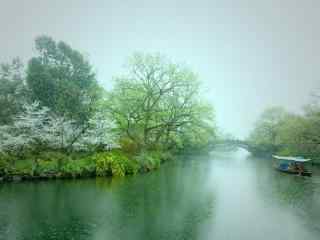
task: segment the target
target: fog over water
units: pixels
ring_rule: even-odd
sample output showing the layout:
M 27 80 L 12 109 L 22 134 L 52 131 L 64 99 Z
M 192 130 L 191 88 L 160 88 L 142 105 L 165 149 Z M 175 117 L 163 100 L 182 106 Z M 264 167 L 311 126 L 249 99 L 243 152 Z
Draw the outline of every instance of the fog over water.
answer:
M 320 88 L 319 70 L 320 50 L 319 16 L 320 0 L 283 0 L 253 1 L 249 0 L 227 1 L 208 0 L 188 1 L 182 0 L 142 1 L 126 0 L 90 1 L 78 0 L 66 1 L 58 0 L 54 1 L 0 0 L 0 26 L 1 30 L 0 45 L 1 50 L 0 62 L 9 61 L 12 57 L 19 56 L 26 60 L 32 56 L 35 36 L 47 34 L 58 40 L 66 41 L 74 48 L 86 53 L 96 69 L 99 82 L 109 89 L 112 85 L 111 77 L 120 73 L 127 57 L 135 51 L 160 52 L 175 61 L 185 63 L 198 73 L 206 88 L 205 94 L 215 106 L 218 125 L 240 138 L 246 136 L 260 112 L 268 106 L 281 105 L 293 111 L 297 111 L 311 100 L 310 94 Z

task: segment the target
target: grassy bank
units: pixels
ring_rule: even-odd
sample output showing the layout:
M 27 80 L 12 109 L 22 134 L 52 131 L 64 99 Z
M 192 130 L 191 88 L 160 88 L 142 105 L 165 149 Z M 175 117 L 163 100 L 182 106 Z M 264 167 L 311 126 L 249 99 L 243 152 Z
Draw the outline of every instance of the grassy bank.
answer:
M 130 155 L 118 150 L 113 150 L 106 152 L 84 153 L 77 153 L 67 154 L 55 151 L 38 153 L 37 155 L 33 154 L 26 156 L 22 159 L 15 157 L 4 155 L 0 155 L 0 181 L 13 181 L 30 180 L 47 179 L 70 178 L 78 178 L 102 176 L 122 176 L 135 174 L 152 170 L 158 168 L 162 162 L 174 158 L 171 154 L 167 152 L 152 151 L 144 152 L 134 155 Z

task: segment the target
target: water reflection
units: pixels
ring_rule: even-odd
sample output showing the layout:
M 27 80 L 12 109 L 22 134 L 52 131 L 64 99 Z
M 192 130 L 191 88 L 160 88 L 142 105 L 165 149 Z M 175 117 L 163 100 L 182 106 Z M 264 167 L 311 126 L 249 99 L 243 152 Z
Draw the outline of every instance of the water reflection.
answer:
M 63 181 L 32 183 L 10 184 L 1 186 L 0 210 L 1 214 L 0 225 L 0 239 L 197 239 L 198 231 L 200 224 L 212 215 L 214 203 L 214 194 L 204 185 L 210 173 L 209 169 L 204 166 L 205 162 L 191 159 L 185 161 L 180 161 L 166 165 L 160 170 L 152 173 L 121 179 L 96 179 L 76 181 Z
M 290 175 L 278 171 L 274 171 L 270 165 L 268 159 L 262 159 L 248 158 L 249 161 L 256 166 L 257 192 L 258 190 L 262 200 L 268 205 L 276 206 L 282 210 L 285 209 L 299 219 L 300 223 L 306 225 L 316 231 L 320 232 L 320 176 L 319 167 L 311 167 L 314 173 L 313 177 L 303 177 L 295 175 Z
M 273 170 L 268 160 L 251 158 L 247 153 L 240 151 L 235 153 L 213 153 L 209 156 L 189 156 L 163 165 L 159 171 L 126 178 L 98 179 L 11 184 L 0 185 L 0 239 L 112 239 L 250 239 L 314 239 L 318 239 L 320 232 L 320 183 L 319 174 L 311 178 L 303 178 L 282 174 Z

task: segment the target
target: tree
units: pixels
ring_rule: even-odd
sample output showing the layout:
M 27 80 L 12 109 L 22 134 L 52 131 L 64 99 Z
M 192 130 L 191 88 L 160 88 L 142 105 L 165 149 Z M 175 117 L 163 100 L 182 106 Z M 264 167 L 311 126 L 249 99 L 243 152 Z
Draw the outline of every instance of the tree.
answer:
M 91 118 L 88 122 L 88 130 L 83 134 L 75 121 L 58 116 L 52 113 L 49 108 L 40 106 L 38 102 L 33 103 L 24 105 L 21 113 L 16 116 L 13 123 L 10 125 L 4 125 L 0 127 L 0 152 L 5 152 L 11 154 L 23 155 L 24 151 L 32 151 L 37 152 L 50 149 L 53 150 L 65 150 L 69 151 L 74 150 L 88 150 L 89 148 L 103 146 L 114 146 L 117 138 L 112 133 L 113 124 L 100 113 Z
M 265 110 L 261 115 L 257 122 L 256 122 L 254 130 L 251 133 L 248 140 L 251 144 L 256 146 L 259 150 L 269 152 L 276 152 L 279 147 L 279 130 L 283 124 L 285 124 L 288 114 L 284 108 L 280 107 L 273 107 Z
M 295 114 L 286 112 L 283 108 L 273 108 L 265 110 L 258 121 L 255 128 L 251 134 L 249 140 L 255 153 L 267 152 L 272 153 L 277 153 L 281 155 L 295 155 L 313 158 L 317 160 L 320 153 L 320 106 L 318 101 L 316 101 L 306 106 L 304 114 Z
M 14 58 L 11 64 L 1 64 L 0 67 L 0 125 L 8 124 L 12 123 L 13 117 L 21 111 L 23 105 L 26 101 L 27 97 L 23 71 L 23 64 L 19 58 Z
M 41 105 L 47 107 L 56 114 L 68 119 L 72 119 L 81 124 L 87 123 L 94 112 L 94 108 L 100 92 L 98 84 L 91 66 L 86 58 L 79 52 L 73 49 L 63 41 L 56 42 L 51 38 L 47 36 L 41 36 L 36 39 L 35 43 L 38 56 L 34 57 L 29 61 L 27 71 L 27 83 L 30 90 L 31 100 L 40 102 Z
M 89 148 L 97 150 L 104 150 L 105 148 L 110 149 L 118 147 L 118 136 L 115 132 L 116 127 L 113 121 L 108 118 L 102 111 L 97 111 L 95 115 L 89 120 L 89 128 L 86 132 L 79 140 L 75 145 L 76 147 L 84 149 L 88 149 Z
M 286 120 L 286 124 L 284 124 L 279 128 L 278 133 L 279 137 L 279 141 L 282 147 L 280 151 L 282 155 L 304 155 L 305 151 L 310 151 L 309 146 L 310 146 L 308 138 L 310 138 L 310 134 L 308 130 L 309 126 L 308 120 L 303 116 L 292 114 Z
M 279 129 L 280 140 L 285 147 L 282 151 L 284 154 L 293 155 L 298 155 L 308 157 L 315 159 L 319 159 L 320 149 L 320 107 L 319 100 L 316 98 L 314 102 L 310 104 L 305 107 L 305 111 L 303 115 L 292 115 L 287 119 L 285 124 Z
M 206 120 L 214 122 L 210 115 L 211 108 L 200 100 L 199 91 L 199 83 L 195 74 L 188 69 L 180 65 L 172 63 L 168 60 L 158 54 L 147 54 L 135 53 L 129 60 L 128 69 L 128 73 L 119 77 L 115 78 L 115 84 L 113 89 L 109 95 L 107 103 L 107 108 L 112 117 L 115 121 L 122 136 L 130 139 L 142 148 L 151 148 L 159 145 L 168 147 L 174 143 L 175 139 L 188 129 L 188 131 L 194 127 L 203 125 Z
M 47 138 L 46 129 L 46 124 L 49 119 L 48 115 L 49 109 L 47 108 L 38 108 L 39 104 L 38 103 L 34 103 L 30 105 L 24 105 L 22 111 L 19 115 L 15 117 L 13 124 L 9 125 L 3 125 L 0 129 L 0 152 L 5 152 L 19 154 L 23 152 L 27 149 L 29 149 L 33 146 L 37 146 L 42 145 L 46 142 Z

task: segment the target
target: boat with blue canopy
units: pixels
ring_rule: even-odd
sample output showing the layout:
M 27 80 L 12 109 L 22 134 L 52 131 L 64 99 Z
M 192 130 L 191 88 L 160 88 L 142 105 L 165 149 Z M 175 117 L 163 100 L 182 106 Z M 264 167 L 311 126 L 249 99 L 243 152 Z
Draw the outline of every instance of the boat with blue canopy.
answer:
M 276 169 L 282 172 L 285 172 L 291 174 L 296 174 L 302 176 L 312 176 L 312 172 L 310 170 L 306 169 L 305 164 L 311 161 L 311 159 L 307 159 L 302 157 L 295 157 L 287 156 L 289 157 L 273 155 L 273 158 L 276 159 L 275 166 Z

